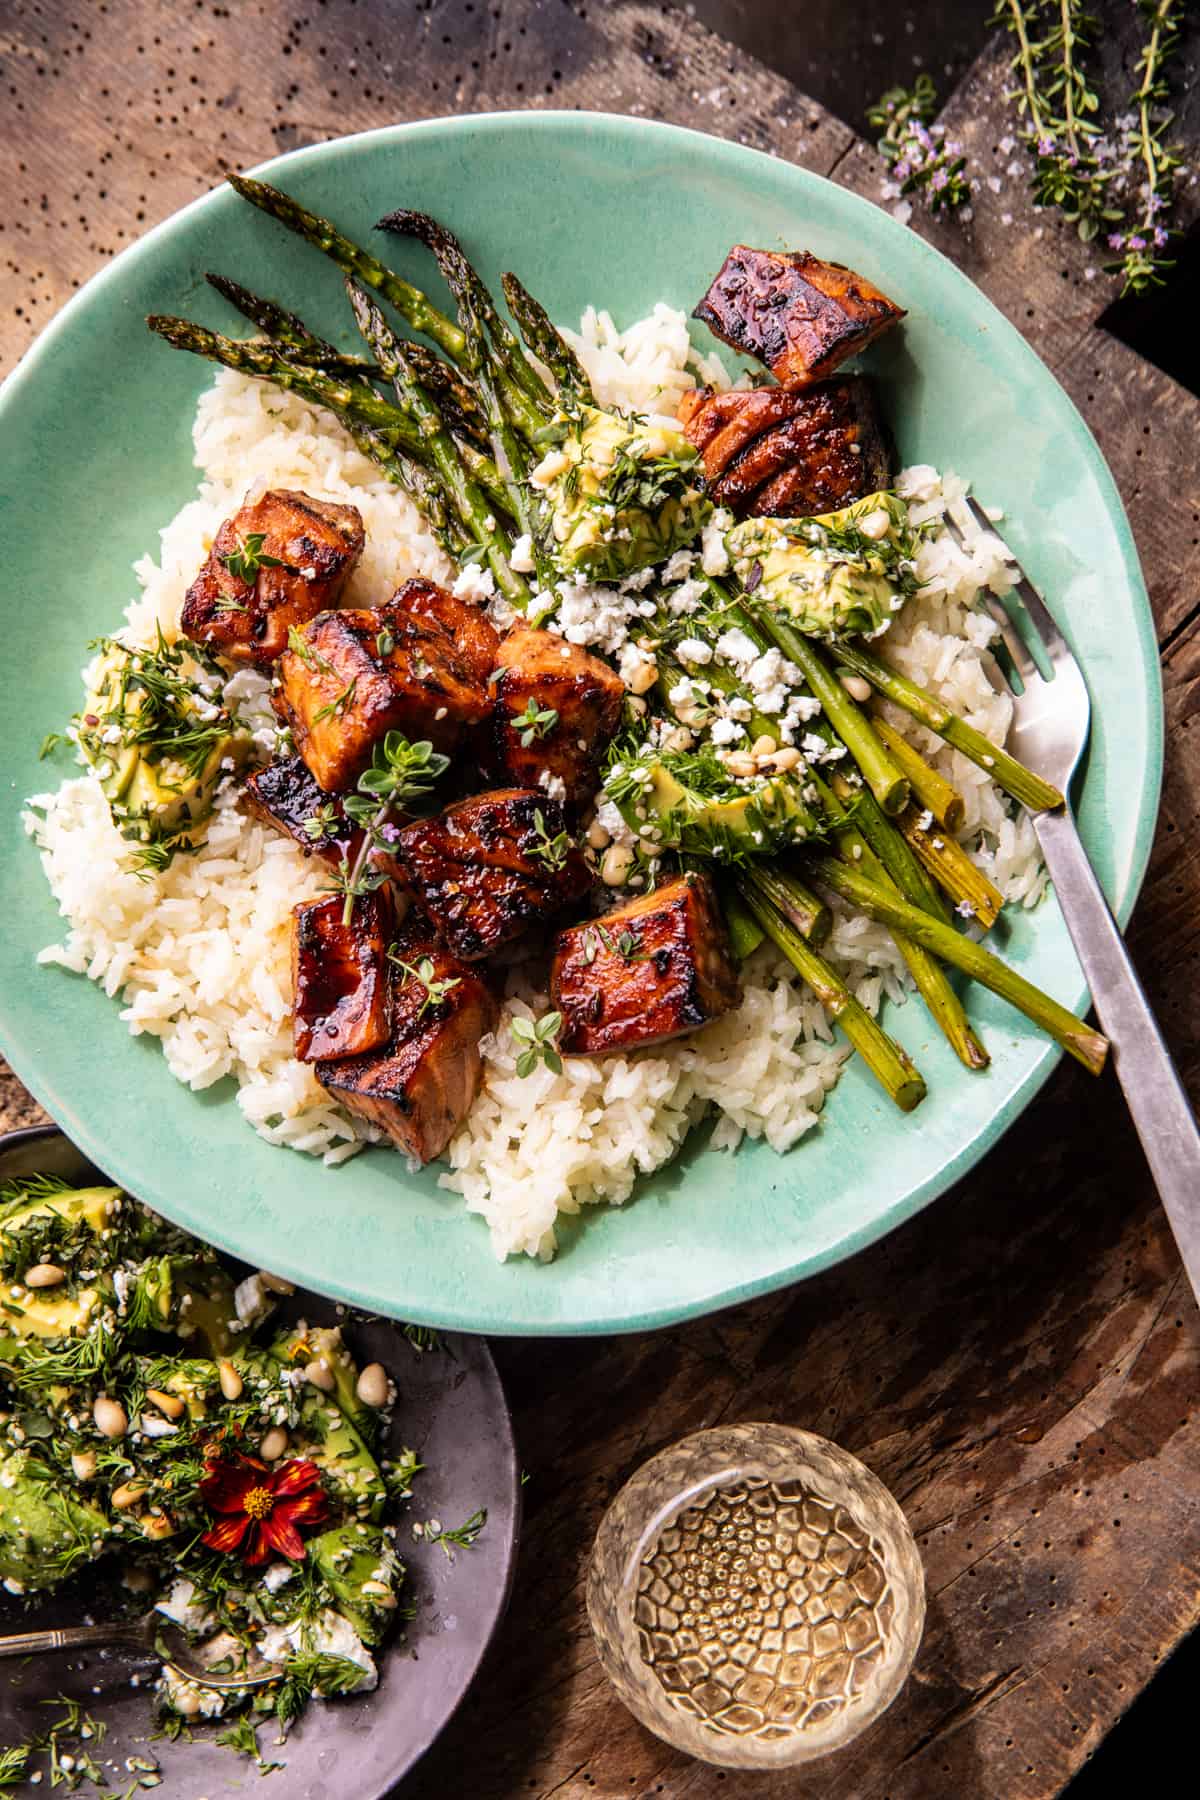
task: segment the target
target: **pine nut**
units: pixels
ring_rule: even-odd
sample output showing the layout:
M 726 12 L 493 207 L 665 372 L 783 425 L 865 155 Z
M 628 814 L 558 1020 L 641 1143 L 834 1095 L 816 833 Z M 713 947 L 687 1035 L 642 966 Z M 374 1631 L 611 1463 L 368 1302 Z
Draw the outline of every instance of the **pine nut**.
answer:
M 601 877 L 605 884 L 614 887 L 622 886 L 634 863 L 634 853 L 628 846 L 614 844 L 607 849 L 601 863 Z
M 306 1365 L 304 1371 L 305 1379 L 313 1386 L 326 1393 L 332 1392 L 336 1385 L 335 1377 L 327 1361 L 323 1358 L 311 1361 Z
M 259 1278 L 264 1288 L 268 1291 L 279 1295 L 290 1296 L 295 1292 L 294 1284 L 284 1278 L 277 1276 L 266 1271 L 259 1271 Z
M 96 1451 L 90 1451 L 74 1452 L 71 1457 L 71 1465 L 76 1478 L 80 1481 L 88 1481 L 95 1475 L 97 1466 L 97 1458 Z
M 175 1522 L 167 1510 L 153 1510 L 139 1520 L 145 1536 L 157 1542 L 173 1535 L 175 1528 Z
M 777 772 L 784 772 L 794 769 L 801 763 L 802 759 L 800 751 L 793 747 L 786 747 L 775 752 L 773 756 L 769 759 L 772 766 Z
M 725 760 L 727 768 L 732 775 L 738 778 L 751 778 L 757 773 L 756 763 L 750 753 L 740 751 L 729 754 Z
M 243 1381 L 236 1367 L 227 1359 L 222 1359 L 218 1365 L 219 1384 L 222 1395 L 227 1401 L 236 1401 L 243 1393 Z
M 662 747 L 670 751 L 689 751 L 694 745 L 694 734 L 684 726 L 678 725 L 668 729 L 663 735 L 662 742 Z
M 102 1395 L 95 1402 L 93 1408 L 93 1417 L 95 1425 L 102 1435 L 110 1439 L 117 1439 L 125 1436 L 129 1428 L 128 1416 L 124 1408 L 120 1403 Z
M 842 673 L 839 678 L 844 689 L 852 698 L 861 704 L 866 703 L 871 697 L 871 684 L 864 678 L 854 673 Z
M 289 1440 L 287 1431 L 282 1427 L 276 1426 L 266 1433 L 259 1445 L 259 1453 L 263 1460 L 269 1462 L 279 1459 L 287 1449 Z
M 119 1485 L 110 1495 L 110 1504 L 113 1509 L 119 1511 L 129 1510 L 147 1492 L 146 1484 L 140 1481 L 135 1480 Z
M 634 695 L 641 696 L 648 692 L 658 679 L 658 669 L 656 661 L 638 663 L 627 682 L 627 686 Z
M 638 717 L 644 717 L 647 711 L 647 703 L 643 698 L 635 694 L 627 693 L 625 703 L 630 712 Z M 586 744 L 581 740 L 581 748 L 587 748 Z
M 193 1717 L 199 1714 L 202 1702 L 199 1693 L 191 1687 L 179 1686 L 171 1689 L 169 1698 L 172 1710 L 185 1717 Z
M 774 754 L 778 748 L 777 740 L 769 734 L 764 734 L 755 740 L 751 747 L 750 754 L 756 758 L 766 758 Z
M 594 820 L 587 830 L 586 839 L 589 846 L 598 850 L 605 848 L 611 841 L 611 836 L 608 831 L 598 820 Z
M 879 541 L 887 535 L 891 524 L 890 516 L 886 510 L 879 508 L 862 517 L 856 522 L 861 533 L 873 541 Z
M 372 1579 L 368 1579 L 361 1584 L 361 1591 L 363 1595 L 369 1597 L 376 1606 L 389 1609 L 395 1607 L 397 1603 L 396 1597 L 392 1591 L 385 1583 Z
M 24 1284 L 27 1288 L 36 1290 L 58 1286 L 66 1280 L 66 1272 L 56 1264 L 46 1262 L 31 1266 L 24 1274 Z
M 178 1420 L 186 1410 L 186 1403 L 177 1396 L 155 1388 L 146 1389 L 148 1399 L 169 1419 Z
M 375 1407 L 382 1407 L 387 1402 L 389 1386 L 387 1374 L 382 1364 L 374 1362 L 365 1366 L 359 1375 L 356 1385 L 356 1395 L 365 1404 Z

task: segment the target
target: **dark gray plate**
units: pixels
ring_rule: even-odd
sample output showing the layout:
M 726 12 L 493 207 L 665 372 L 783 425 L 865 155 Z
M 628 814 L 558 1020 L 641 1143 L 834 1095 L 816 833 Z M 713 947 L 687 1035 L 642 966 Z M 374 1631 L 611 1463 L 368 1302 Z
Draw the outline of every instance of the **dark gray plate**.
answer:
M 418 1355 L 393 1323 L 381 1320 L 347 1333 L 361 1360 L 382 1360 L 400 1388 L 392 1441 L 412 1446 L 425 1465 L 402 1523 L 398 1546 L 408 1567 L 407 1597 L 418 1609 L 402 1638 L 380 1656 L 380 1684 L 373 1694 L 313 1706 L 281 1747 L 270 1724 L 258 1731 L 261 1755 L 287 1765 L 262 1792 L 296 1800 L 380 1800 L 430 1746 L 462 1700 L 508 1603 L 520 1521 L 520 1482 L 507 1404 L 485 1340 L 464 1336 L 444 1337 L 440 1349 Z M 62 1715 L 41 1703 L 62 1694 L 80 1700 L 108 1729 L 102 1746 L 91 1748 L 113 1791 L 121 1795 L 133 1778 L 125 1759 L 153 1755 L 162 1767 L 162 1800 L 254 1794 L 262 1778 L 251 1762 L 212 1742 L 219 1727 L 198 1730 L 192 1743 L 148 1742 L 156 1727 L 153 1702 L 128 1684 L 132 1672 L 154 1680 L 156 1665 L 107 1652 L 85 1658 L 53 1653 L 35 1660 L 0 1662 L 0 1746 L 26 1742 Z M 57 1626 L 104 1618 L 116 1566 L 101 1562 L 64 1592 L 26 1607 L 0 1592 L 0 1632 Z M 105 1180 L 54 1126 L 0 1136 L 0 1180 L 42 1171 L 80 1182 Z M 487 1507 L 488 1523 L 474 1545 L 447 1558 L 442 1548 L 414 1542 L 408 1521 L 438 1518 L 444 1526 L 460 1525 L 479 1507 Z M 300 1293 L 290 1308 L 319 1323 L 337 1322 L 331 1302 Z

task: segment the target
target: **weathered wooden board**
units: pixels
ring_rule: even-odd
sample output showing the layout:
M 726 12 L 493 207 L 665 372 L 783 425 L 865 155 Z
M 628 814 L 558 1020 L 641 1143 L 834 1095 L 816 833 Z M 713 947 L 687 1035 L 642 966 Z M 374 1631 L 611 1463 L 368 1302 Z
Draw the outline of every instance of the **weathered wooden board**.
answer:
M 676 1331 L 600 1343 L 499 1345 L 528 1472 L 526 1533 L 513 1608 L 483 1678 L 439 1745 L 404 1789 L 410 1800 L 666 1795 L 673 1800 L 807 1793 L 856 1800 L 962 1795 L 1042 1800 L 1060 1789 L 1200 1614 L 1200 1458 L 1196 1406 L 1200 1327 L 1116 1090 L 1063 1068 L 1015 1131 L 965 1185 L 881 1245 L 801 1288 Z M 143 0 L 55 6 L 2 0 L 0 22 L 7 126 L 1 145 L 0 354 L 7 365 L 103 258 L 220 178 L 277 150 L 397 119 L 508 106 L 576 106 L 666 117 L 780 153 L 877 199 L 882 169 L 848 129 L 782 81 L 669 8 L 540 0 L 402 5 L 344 0 L 159 8 Z M 614 1488 L 651 1452 L 692 1428 L 761 1416 L 823 1430 L 862 1456 L 898 1494 L 919 1533 L 931 1599 L 927 1637 L 906 1694 L 857 1747 L 799 1780 L 724 1776 L 672 1754 L 626 1715 L 598 1671 L 582 1605 L 582 1577 L 595 1525 Z M 1095 327 L 1111 288 L 1068 232 L 1030 211 L 1016 179 L 982 187 L 971 226 L 930 232 L 1035 342 L 1084 411 L 1110 460 L 1139 537 L 1163 645 L 1169 723 L 1167 781 L 1153 868 L 1130 935 L 1193 1093 L 1200 1091 L 1196 966 L 1200 945 L 1197 712 L 1200 670 L 1200 405 Z M 1002 56 L 993 50 L 954 97 L 950 114 L 980 168 L 1005 169 Z M 0 1091 L 0 1119 L 24 1123 L 37 1112 L 11 1079 Z

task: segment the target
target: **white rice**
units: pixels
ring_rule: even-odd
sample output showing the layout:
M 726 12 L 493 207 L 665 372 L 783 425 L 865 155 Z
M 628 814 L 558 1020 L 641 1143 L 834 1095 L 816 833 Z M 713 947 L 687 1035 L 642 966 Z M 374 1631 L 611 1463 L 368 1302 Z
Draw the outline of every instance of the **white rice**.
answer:
M 96 781 L 86 774 L 31 800 L 27 820 L 68 932 L 38 959 L 85 975 L 121 1001 L 128 1030 L 159 1036 L 173 1076 L 198 1090 L 231 1076 L 244 1117 L 267 1141 L 340 1163 L 376 1135 L 337 1106 L 291 1052 L 290 918 L 293 904 L 314 895 L 328 878 L 322 865 L 242 811 L 234 785 L 221 793 L 204 846 L 149 880 L 133 876 Z M 553 1255 L 556 1219 L 589 1203 L 626 1201 L 638 1176 L 669 1162 L 694 1124 L 715 1110 L 712 1147 L 733 1151 L 745 1134 L 783 1152 L 814 1126 L 848 1051 L 791 969 L 766 948 L 745 969 L 745 1000 L 734 1013 L 685 1039 L 630 1056 L 566 1059 L 563 1072 L 516 1077 L 510 1019 L 548 1008 L 526 971 L 513 972 L 500 1028 L 486 1045 L 484 1089 L 451 1146 L 439 1180 L 486 1220 L 495 1254 Z M 258 382 L 222 371 L 200 402 L 193 434 L 201 491 L 162 531 L 159 555 L 135 565 L 142 592 L 127 610 L 129 634 L 140 641 L 177 630 L 184 593 L 220 525 L 255 483 L 296 488 L 358 505 L 366 525 L 367 549 L 347 592 L 348 605 L 375 604 L 412 573 L 447 578 L 450 566 L 408 502 L 327 416 Z M 988 678 L 991 624 L 971 607 L 979 588 L 1007 586 L 1000 542 L 984 534 L 967 556 L 942 532 L 921 548 L 919 571 L 927 587 L 891 630 L 888 655 L 996 740 L 1008 733 L 1010 704 Z M 718 357 L 694 357 L 684 314 L 662 304 L 622 334 L 605 313 L 588 310 L 575 341 L 603 404 L 668 413 L 694 379 L 729 385 Z M 1007 898 L 1031 906 L 1045 885 L 1032 831 L 976 768 L 926 733 L 913 738 L 968 798 L 965 840 Z M 829 953 L 865 1006 L 904 998 L 907 975 L 884 929 L 838 912 Z M 900 477 L 914 519 L 936 518 L 965 491 L 958 479 L 918 467 Z M 258 677 L 242 676 L 243 698 L 266 689 Z

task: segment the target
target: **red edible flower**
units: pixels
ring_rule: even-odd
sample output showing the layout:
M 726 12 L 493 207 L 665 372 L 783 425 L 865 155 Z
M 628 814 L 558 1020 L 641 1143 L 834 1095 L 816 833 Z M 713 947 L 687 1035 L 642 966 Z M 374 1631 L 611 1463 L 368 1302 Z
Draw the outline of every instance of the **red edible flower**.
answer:
M 318 1526 L 328 1518 L 328 1502 L 317 1467 L 311 1460 L 296 1458 L 270 1468 L 258 1459 L 236 1452 L 213 1462 L 199 1489 L 200 1497 L 219 1518 L 200 1540 L 209 1548 L 226 1553 L 240 1550 L 246 1565 L 260 1565 L 275 1552 L 298 1562 L 306 1553 L 298 1528 Z

